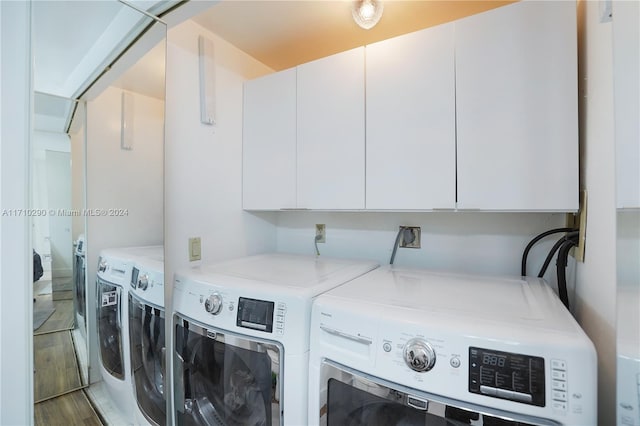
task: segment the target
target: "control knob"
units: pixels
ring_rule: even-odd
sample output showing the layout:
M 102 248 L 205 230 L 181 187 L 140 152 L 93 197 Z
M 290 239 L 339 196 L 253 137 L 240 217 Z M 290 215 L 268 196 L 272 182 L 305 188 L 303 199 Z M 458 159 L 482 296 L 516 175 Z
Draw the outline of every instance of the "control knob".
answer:
M 107 268 L 107 262 L 103 260 L 99 261 L 98 272 L 104 272 Z
M 205 301 L 205 307 L 206 311 L 214 315 L 216 315 L 220 313 L 222 306 L 222 298 L 220 294 L 216 292 L 209 296 Z
M 405 362 L 412 370 L 419 372 L 425 372 L 430 370 L 434 366 L 436 359 L 435 352 L 429 343 L 422 339 L 414 338 L 407 342 L 408 343 L 404 346 L 403 355 Z
M 138 280 L 138 288 L 139 288 L 144 291 L 145 290 L 147 289 L 149 283 L 149 279 L 147 274 L 144 274 L 140 276 Z

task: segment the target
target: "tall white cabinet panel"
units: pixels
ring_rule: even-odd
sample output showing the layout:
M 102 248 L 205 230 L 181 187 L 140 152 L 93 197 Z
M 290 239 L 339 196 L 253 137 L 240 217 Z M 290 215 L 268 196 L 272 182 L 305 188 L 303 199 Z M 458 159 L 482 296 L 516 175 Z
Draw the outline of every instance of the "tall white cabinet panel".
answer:
M 243 144 L 243 208 L 251 210 L 273 210 L 296 207 L 296 69 L 294 68 L 245 82 L 244 89 Z
M 576 4 L 571 1 L 524 1 L 492 10 L 456 22 L 456 64 L 458 209 L 513 210 L 553 210 L 570 211 L 578 209 L 578 148 Z
M 640 3 L 636 1 L 615 1 L 613 5 L 613 62 L 614 84 L 614 106 L 616 149 L 617 208 L 640 208 L 640 49 Z
M 455 208 L 455 82 L 454 59 L 454 24 L 446 24 L 366 46 L 366 209 L 399 209 L 424 210 L 438 208 Z
M 364 209 L 365 150 L 364 117 L 364 48 L 362 47 L 297 66 L 297 193 L 298 207 L 313 209 Z

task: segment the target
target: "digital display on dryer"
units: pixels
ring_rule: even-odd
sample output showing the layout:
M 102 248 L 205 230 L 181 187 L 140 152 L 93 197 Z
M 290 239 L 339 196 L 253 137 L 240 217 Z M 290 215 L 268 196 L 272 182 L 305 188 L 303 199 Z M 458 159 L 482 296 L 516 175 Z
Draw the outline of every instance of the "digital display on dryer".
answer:
M 545 406 L 545 379 L 544 358 L 532 356 L 473 347 L 469 347 L 469 388 L 470 392 L 537 406 Z
M 237 326 L 271 333 L 273 329 L 273 324 L 274 302 L 245 298 L 240 297 L 238 302 L 237 319 Z
M 135 267 L 134 266 L 132 273 L 131 281 L 130 284 L 133 289 L 137 288 L 137 285 L 139 273 L 139 269 Z

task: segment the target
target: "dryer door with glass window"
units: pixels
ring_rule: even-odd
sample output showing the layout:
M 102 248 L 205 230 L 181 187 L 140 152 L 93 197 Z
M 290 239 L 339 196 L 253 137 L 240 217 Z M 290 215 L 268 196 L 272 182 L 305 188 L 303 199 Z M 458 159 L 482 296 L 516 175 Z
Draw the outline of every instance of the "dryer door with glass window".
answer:
M 118 285 L 112 284 L 98 277 L 97 280 L 97 287 L 98 333 L 98 337 L 100 349 L 100 357 L 104 368 L 113 376 L 124 381 L 124 376 L 122 342 L 122 331 L 121 302 L 122 288 Z
M 282 411 L 280 404 L 282 392 L 279 385 L 282 370 L 281 359 L 283 352 L 282 346 L 278 343 L 204 327 L 176 316 L 175 321 L 175 363 L 174 367 L 176 424 L 181 425 L 272 426 L 281 425 Z
M 166 425 L 165 374 L 165 328 L 164 309 L 147 303 L 137 298 L 134 294 L 129 293 L 129 330 L 132 376 L 137 404 L 142 412 L 148 420 L 158 425 Z

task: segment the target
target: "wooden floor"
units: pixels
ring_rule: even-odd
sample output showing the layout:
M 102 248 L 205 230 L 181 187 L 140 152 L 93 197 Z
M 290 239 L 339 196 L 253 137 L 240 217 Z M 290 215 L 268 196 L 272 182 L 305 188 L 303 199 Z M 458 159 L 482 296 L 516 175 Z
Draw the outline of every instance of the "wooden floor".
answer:
M 34 422 L 35 426 L 70 425 L 102 426 L 102 423 L 90 404 L 86 396 L 82 390 L 73 392 L 35 404 L 34 413 Z
M 80 373 L 72 336 L 75 318 L 72 293 L 69 299 L 58 300 L 51 294 L 51 281 L 34 282 L 34 299 L 38 306 L 49 306 L 55 308 L 55 312 L 34 332 L 34 402 L 34 424 L 38 426 L 63 425 L 103 426 L 102 422 L 82 389 L 83 385 Z
M 82 384 L 70 330 L 34 336 L 34 401 L 39 401 L 74 390 L 81 388 Z
M 51 305 L 56 311 L 46 320 L 44 324 L 34 331 L 35 335 L 54 331 L 74 329 L 74 311 L 73 300 L 52 300 L 52 294 L 35 295 L 36 303 L 43 305 Z

